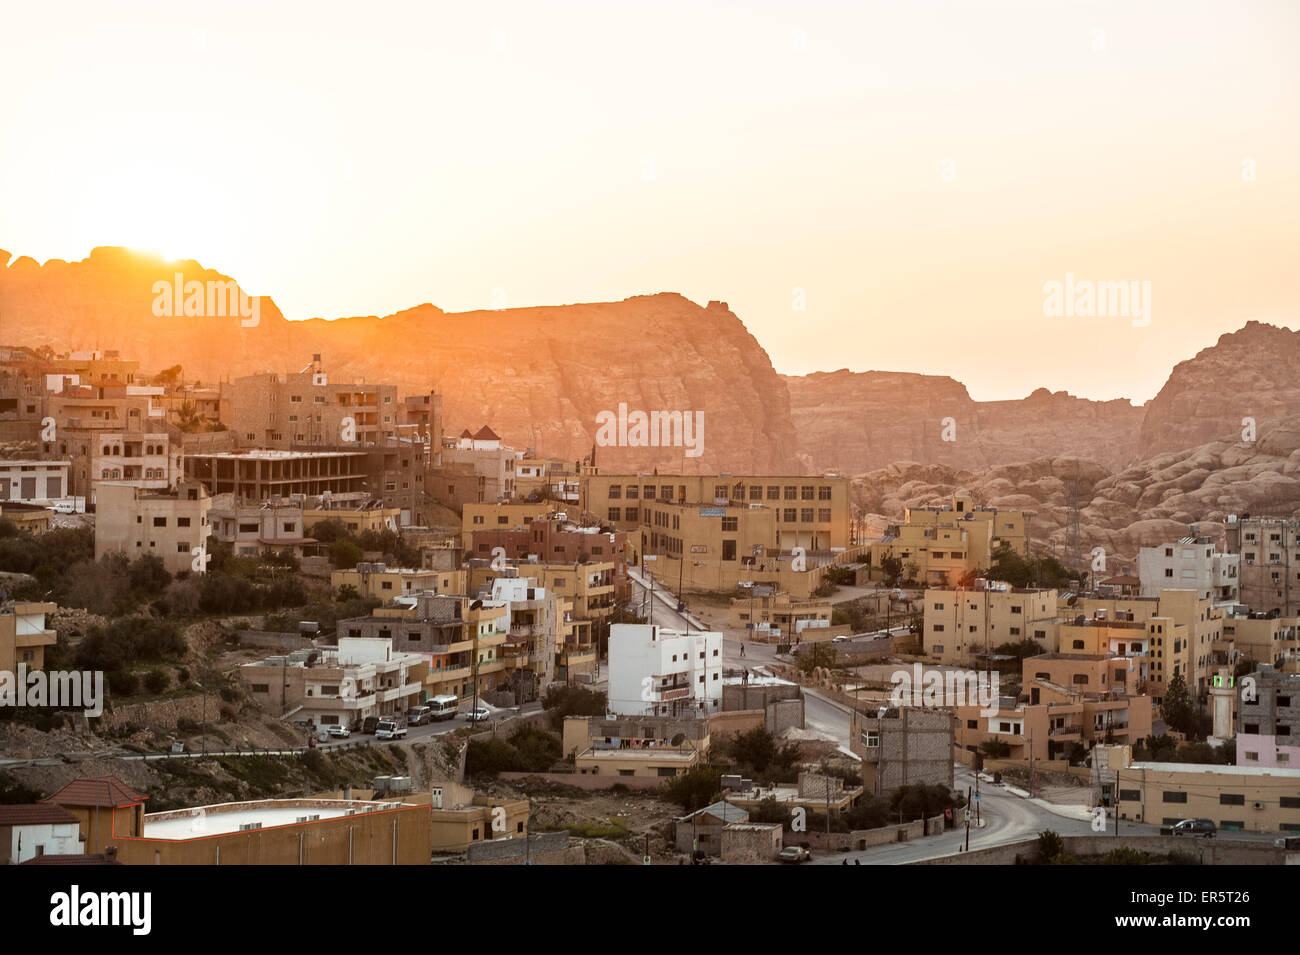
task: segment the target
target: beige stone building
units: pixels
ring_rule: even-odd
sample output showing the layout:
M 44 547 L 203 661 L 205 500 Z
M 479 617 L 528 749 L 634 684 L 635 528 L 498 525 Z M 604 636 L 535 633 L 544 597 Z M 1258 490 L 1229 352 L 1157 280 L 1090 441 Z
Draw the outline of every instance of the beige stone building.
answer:
M 735 509 L 751 507 L 768 511 L 765 539 L 748 541 L 768 548 L 789 551 L 798 546 L 810 553 L 843 551 L 852 544 L 851 481 L 838 475 L 804 476 L 647 475 L 584 473 L 578 477 L 583 512 L 607 521 L 626 531 L 639 530 L 644 534 L 659 532 L 687 538 L 685 553 L 693 541 L 691 534 L 671 534 L 683 529 L 656 525 L 642 511 L 653 504 L 685 506 Z M 752 556 L 743 543 L 737 538 L 737 555 Z
M 269 372 L 237 378 L 232 385 L 231 401 L 233 421 L 231 426 L 243 446 L 284 450 L 309 446 L 376 445 L 397 437 L 399 413 L 396 387 L 392 385 L 345 383 L 327 373 L 318 354 L 302 371 L 282 376 Z
M 98 493 L 95 528 L 95 556 L 97 560 L 105 554 L 115 552 L 123 554 L 131 561 L 149 553 L 160 557 L 169 573 L 188 572 L 206 573 L 207 539 L 211 532 L 209 521 L 211 499 L 200 483 L 182 480 L 174 490 L 156 490 L 127 484 L 101 483 Z
M 906 508 L 904 522 L 891 526 L 885 537 L 872 545 L 870 563 L 877 568 L 889 557 L 902 560 L 904 572 L 926 586 L 942 588 L 957 586 L 964 576 L 983 573 L 989 569 L 997 553 L 1005 548 L 1023 557 L 1028 557 L 1027 515 L 1025 511 L 976 506 L 971 495 L 956 493 L 943 505 Z
M 1057 591 L 1053 589 L 1024 589 L 997 582 L 979 581 L 980 586 L 972 588 L 927 589 L 924 598 L 923 644 L 926 655 L 944 664 L 969 666 L 978 656 L 992 654 L 999 645 L 1033 639 L 1047 652 L 1058 649 L 1057 612 Z
M 1132 762 L 1130 750 L 1121 748 L 1110 753 L 1111 767 L 1115 772 L 1120 818 L 1169 827 L 1184 819 L 1205 818 L 1212 820 L 1219 829 L 1285 834 L 1300 834 L 1300 769 L 1289 768 L 1180 763 Z
M 47 614 L 52 614 L 58 609 L 55 603 L 23 602 L 14 602 L 0 606 L 0 672 L 16 673 L 18 664 L 24 664 L 28 670 L 43 669 L 45 648 L 56 644 L 57 633 L 47 628 L 45 620 Z

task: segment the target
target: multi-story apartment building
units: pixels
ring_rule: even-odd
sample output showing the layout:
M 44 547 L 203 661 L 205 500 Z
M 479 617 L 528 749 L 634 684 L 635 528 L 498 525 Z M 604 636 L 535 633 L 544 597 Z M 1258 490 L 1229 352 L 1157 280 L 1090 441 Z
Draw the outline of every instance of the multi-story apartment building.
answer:
M 1234 602 L 1238 596 L 1238 571 L 1240 558 L 1237 554 L 1215 553 L 1213 540 L 1208 537 L 1185 537 L 1176 543 L 1140 548 L 1138 558 L 1138 575 L 1141 582 L 1141 597 L 1157 597 L 1163 589 L 1191 589 L 1197 591 L 1201 599 L 1212 599 L 1216 602 Z
M 570 680 L 573 675 L 591 673 L 597 670 L 602 647 L 609 635 L 609 619 L 620 600 L 628 596 L 628 585 L 621 564 L 612 561 L 564 564 L 523 561 L 509 561 L 494 568 L 490 561 L 474 559 L 470 564 L 469 590 L 476 593 L 492 586 L 492 580 L 498 577 L 529 577 L 566 602 L 566 630 L 557 641 L 557 679 Z
M 7 602 L 0 606 L 0 672 L 16 674 L 18 664 L 24 664 L 29 671 L 43 669 L 45 648 L 56 644 L 57 632 L 46 628 L 46 615 L 54 613 L 58 609 L 55 603 L 23 602 Z
M 925 654 L 943 664 L 970 665 L 979 656 L 992 654 L 999 645 L 1033 639 L 1047 652 L 1058 649 L 1057 616 L 1057 591 L 1053 589 L 1024 589 L 981 579 L 971 588 L 927 589 L 924 599 L 923 643 Z
M 229 493 L 244 501 L 254 502 L 289 498 L 296 494 L 318 499 L 321 495 L 370 496 L 366 486 L 366 455 L 360 451 L 293 451 L 260 449 L 234 452 L 193 453 L 185 456 L 184 467 L 186 478 L 202 483 L 211 495 Z
M 1300 520 L 1252 517 L 1245 515 L 1238 519 L 1231 516 L 1225 526 L 1227 551 L 1240 557 L 1240 600 L 1254 610 L 1268 612 L 1276 609 L 1284 617 L 1300 616 Z
M 955 714 L 949 709 L 903 706 L 865 713 L 856 711 L 852 712 L 849 742 L 851 751 L 862 761 L 862 780 L 865 791 L 876 796 L 883 796 L 903 786 L 916 784 L 941 785 L 948 789 L 953 788 L 954 774 L 953 752 Z
M 441 467 L 452 473 L 471 473 L 478 478 L 482 501 L 491 503 L 511 500 L 515 495 L 515 464 L 524 453 L 502 444 L 499 436 L 485 425 L 472 435 L 466 428 L 458 438 L 443 438 L 441 453 Z
M 1228 608 L 1222 620 L 1222 636 L 1234 655 L 1224 662 L 1234 663 L 1243 660 L 1280 667 L 1300 665 L 1300 617 L 1282 617 L 1273 613 L 1253 612 L 1242 606 Z
M 467 696 L 479 692 L 509 688 L 508 668 L 501 648 L 509 640 L 509 609 L 504 602 L 476 599 L 467 596 L 418 593 L 407 597 L 399 597 L 392 604 L 378 608 L 369 616 L 340 620 L 337 625 L 338 637 L 376 637 L 390 642 L 396 651 L 419 654 L 426 659 L 429 669 L 424 681 L 425 698 L 440 695 Z
M 515 560 L 535 559 L 553 563 L 572 563 L 589 561 L 628 560 L 628 541 L 626 532 L 609 530 L 607 525 L 578 523 L 551 516 L 530 521 L 527 526 L 505 529 L 486 527 L 472 532 L 472 557 L 491 560 L 496 555 Z
M 1024 557 L 1028 557 L 1027 514 L 1022 511 L 977 506 L 969 495 L 956 493 L 946 505 L 906 508 L 904 522 L 890 527 L 882 540 L 872 544 L 871 564 L 878 567 L 885 559 L 896 558 L 902 561 L 905 572 L 915 571 L 915 578 L 927 586 L 942 587 L 956 586 L 964 576 L 988 570 L 1000 549 L 1008 549 Z
M 324 499 L 307 500 L 304 504 L 304 522 L 309 531 L 323 521 L 334 520 L 341 522 L 345 530 L 354 534 L 366 531 L 380 532 L 386 531 L 399 532 L 400 512 L 398 508 L 386 506 L 381 499 L 365 495 L 348 494 L 340 496 L 330 496 Z
M 399 414 L 396 387 L 392 385 L 333 382 L 323 368 L 319 354 L 299 373 L 280 376 L 271 372 L 237 378 L 232 385 L 232 427 L 243 446 L 286 450 L 305 446 L 376 445 L 397 437 Z
M 810 553 L 843 551 L 852 544 L 851 481 L 839 475 L 803 476 L 661 475 L 600 474 L 592 468 L 578 477 L 583 512 L 627 530 L 669 531 L 673 528 L 656 527 L 642 512 L 647 505 L 660 504 L 701 507 L 736 509 L 762 505 L 769 513 L 773 528 L 761 543 L 764 547 L 790 550 L 798 546 Z M 737 556 L 749 556 L 753 550 L 747 551 L 737 542 Z
M 151 553 L 161 558 L 168 572 L 205 572 L 211 499 L 201 484 L 184 480 L 172 490 L 157 490 L 130 485 L 100 482 L 95 527 L 95 556 L 97 560 L 107 553 L 118 552 L 132 560 Z
M 95 500 L 97 483 L 102 480 L 132 480 L 151 487 L 166 487 L 178 480 L 180 472 L 180 451 L 168 434 L 164 409 L 154 404 L 162 389 L 109 383 L 90 386 L 69 385 L 44 396 L 44 419 L 53 423 L 41 426 L 39 452 L 44 459 L 69 460 L 70 494 Z
M 395 651 L 391 639 L 340 637 L 337 648 L 302 650 L 240 666 L 238 673 L 251 698 L 283 715 L 293 712 L 318 727 L 341 726 L 353 728 L 369 716 L 400 715 L 421 700 L 427 663 L 420 655 Z
M 230 545 L 236 555 L 256 555 L 287 550 L 301 558 L 304 545 L 314 542 L 306 537 L 301 503 L 294 501 L 242 503 L 231 492 L 213 495 L 208 515 L 212 536 Z
M 1260 664 L 1249 676 L 1239 679 L 1240 698 L 1235 724 L 1237 739 L 1237 765 L 1300 769 L 1300 675 L 1282 673 L 1267 664 Z
M 540 499 L 548 499 L 575 508 L 580 502 L 579 470 L 575 463 L 552 458 L 539 457 L 531 449 L 527 449 L 523 457 L 515 462 L 515 494 L 517 498 L 529 499 L 535 496 Z
M 397 431 L 399 436 L 425 445 L 429 453 L 428 464 L 433 467 L 440 467 L 441 461 L 443 420 L 441 395 L 432 390 L 427 393 L 405 396 L 397 408 Z
M 544 519 L 556 513 L 554 504 L 549 502 L 515 503 L 496 503 L 487 501 L 479 503 L 465 503 L 462 510 L 461 547 L 468 553 L 474 554 L 474 533 L 482 531 L 526 531 L 533 521 Z
M 1014 759 L 1057 759 L 1066 757 L 1076 743 L 1086 749 L 1108 742 L 1131 743 L 1151 735 L 1153 702 L 1147 695 L 1131 695 L 1118 678 L 1128 663 L 1100 657 L 1071 657 L 1049 654 L 1024 660 L 1024 685 L 1031 702 L 1021 702 L 1003 697 L 992 714 L 976 703 L 957 707 L 956 746 L 971 753 L 981 752 L 985 743 L 992 741 L 1005 745 L 1007 756 Z M 1084 678 L 1097 681 L 1093 690 L 1084 689 L 1085 684 L 1062 681 Z M 1110 685 L 1107 690 L 1099 680 L 1109 677 Z
M 337 592 L 341 587 L 350 586 L 362 597 L 377 598 L 386 602 L 398 596 L 408 596 L 418 593 L 465 595 L 467 576 L 463 569 L 441 571 L 407 568 L 390 567 L 381 562 L 359 562 L 353 569 L 333 570 L 330 576 L 330 587 Z
M 611 629 L 609 645 L 609 710 L 622 715 L 668 716 L 709 715 L 721 711 L 722 683 L 721 634 L 714 632 L 685 633 L 651 624 L 615 624 Z
M 1165 686 L 1175 673 L 1181 675 L 1193 697 L 1203 702 L 1208 699 L 1209 676 L 1215 663 L 1215 644 L 1221 645 L 1225 606 L 1216 605 L 1214 599 L 1201 597 L 1196 589 L 1166 589 L 1160 591 L 1159 597 L 1121 596 L 1100 592 L 1060 594 L 1059 611 L 1063 619 L 1076 619 L 1080 614 L 1086 618 L 1147 623 L 1157 617 L 1151 630 L 1148 650 L 1150 679 L 1148 691 L 1158 704 L 1163 698 Z
M 570 614 L 571 603 L 539 585 L 537 579 L 521 577 L 497 577 L 492 580 L 490 596 L 493 602 L 505 603 L 508 610 L 508 639 L 502 647 L 502 655 L 506 661 L 517 702 L 521 703 L 538 698 L 544 688 L 554 681 L 557 667 L 557 647 L 569 642 L 571 624 L 564 619 Z

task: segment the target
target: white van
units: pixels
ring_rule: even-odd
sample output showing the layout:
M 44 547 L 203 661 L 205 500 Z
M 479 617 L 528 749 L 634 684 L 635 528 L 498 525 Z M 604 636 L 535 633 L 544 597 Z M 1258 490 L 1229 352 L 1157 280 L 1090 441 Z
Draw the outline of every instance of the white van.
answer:
M 452 719 L 457 715 L 458 699 L 455 695 L 439 695 L 431 698 L 426 705 L 429 711 L 429 719 L 438 721 Z

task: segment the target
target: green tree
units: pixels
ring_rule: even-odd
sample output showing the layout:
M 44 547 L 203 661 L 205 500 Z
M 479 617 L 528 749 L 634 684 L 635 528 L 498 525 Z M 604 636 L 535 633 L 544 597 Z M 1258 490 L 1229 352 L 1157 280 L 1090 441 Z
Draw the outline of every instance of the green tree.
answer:
M 721 770 L 711 766 L 696 766 L 668 780 L 660 791 L 664 798 L 679 805 L 688 813 L 709 805 L 719 796 L 721 784 Z
M 329 546 L 329 558 L 332 565 L 335 569 L 353 569 L 359 561 L 363 559 L 364 553 L 361 547 L 350 539 L 343 538 L 333 541 Z
M 1161 709 L 1164 720 L 1172 729 L 1189 735 L 1195 728 L 1195 709 L 1181 673 L 1175 673 L 1166 686 Z
M 543 707 L 547 712 L 550 725 L 557 730 L 562 729 L 566 716 L 586 716 L 603 717 L 608 713 L 607 694 L 601 691 L 595 691 L 579 686 L 559 684 L 550 687 L 543 699 Z

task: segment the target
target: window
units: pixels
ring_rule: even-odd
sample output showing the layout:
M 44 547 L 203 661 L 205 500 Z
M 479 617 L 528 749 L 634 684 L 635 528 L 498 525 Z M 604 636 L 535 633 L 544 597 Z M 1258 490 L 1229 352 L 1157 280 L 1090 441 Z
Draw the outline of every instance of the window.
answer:
M 817 519 L 819 523 L 828 523 L 832 520 L 830 508 L 819 508 L 817 511 Z
M 152 522 L 154 527 L 167 527 L 167 521 L 166 517 L 154 517 Z
M 1219 800 L 1220 805 L 1244 805 L 1244 794 L 1225 793 L 1221 793 Z
M 820 486 L 818 489 L 818 500 L 828 501 L 832 499 L 831 486 Z
M 804 523 L 812 523 L 814 519 L 814 508 L 800 508 L 800 520 Z
M 780 500 L 780 490 L 779 486 L 767 486 L 766 491 L 766 496 L 768 500 Z
M 714 490 L 714 496 L 715 500 L 720 499 L 729 499 L 728 489 L 726 485 L 715 485 Z
M 642 497 L 646 500 L 654 500 L 656 497 L 656 487 L 653 485 L 646 485 L 643 489 Z
M 627 500 L 639 500 L 639 486 L 635 485 L 628 485 L 626 489 L 626 494 L 625 496 Z
M 944 632 L 944 624 L 933 624 L 933 632 Z
M 1280 796 L 1280 808 L 1284 808 L 1300 809 L 1300 797 L 1290 796 Z
M 967 720 L 967 724 L 966 728 L 972 730 L 977 729 L 978 725 L 978 720 Z
M 815 500 L 815 486 L 801 486 L 801 492 L 800 496 L 801 500 Z
M 1187 792 L 1178 792 L 1164 791 L 1162 794 L 1162 802 L 1167 803 L 1187 803 Z
M 722 532 L 738 532 L 738 517 L 722 517 Z
M 621 521 L 622 517 L 622 511 L 621 507 L 610 507 L 608 510 L 608 519 L 613 522 Z
M 608 499 L 613 500 L 622 498 L 622 489 L 621 485 L 611 485 L 608 489 Z
M 784 508 L 784 521 L 792 523 L 797 520 L 797 508 Z
M 1140 790 L 1134 789 L 1119 789 L 1119 801 L 1129 801 L 1136 802 L 1141 800 L 1141 795 Z

